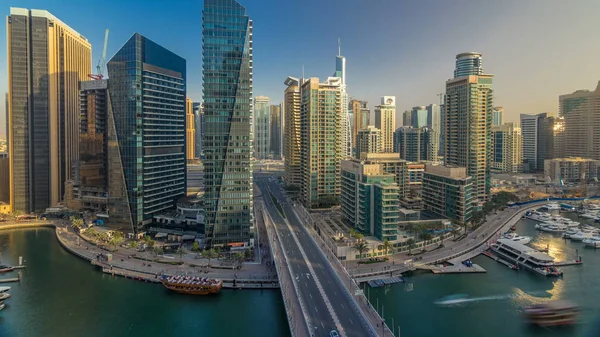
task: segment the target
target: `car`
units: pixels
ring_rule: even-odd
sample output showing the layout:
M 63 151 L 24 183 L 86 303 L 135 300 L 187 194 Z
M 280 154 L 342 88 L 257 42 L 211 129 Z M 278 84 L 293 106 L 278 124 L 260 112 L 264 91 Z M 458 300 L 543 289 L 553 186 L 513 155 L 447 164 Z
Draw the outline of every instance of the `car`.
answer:
M 339 337 L 339 335 L 338 331 L 334 329 L 335 330 L 331 330 L 330 333 L 330 337 Z

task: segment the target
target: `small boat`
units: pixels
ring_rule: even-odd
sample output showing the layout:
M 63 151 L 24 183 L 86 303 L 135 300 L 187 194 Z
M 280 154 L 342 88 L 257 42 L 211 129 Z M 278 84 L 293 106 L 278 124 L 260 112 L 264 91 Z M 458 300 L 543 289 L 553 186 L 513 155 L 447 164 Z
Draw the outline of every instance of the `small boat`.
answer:
M 547 327 L 565 325 L 571 325 L 576 323 L 579 313 L 579 307 L 570 301 L 560 300 L 553 300 L 540 304 L 524 308 L 524 317 L 530 324 L 542 327 Z
M 0 273 L 10 272 L 14 270 L 14 267 L 5 265 L 0 265 Z
M 10 294 L 5 292 L 6 293 L 0 293 L 0 301 L 3 301 L 11 297 L 11 295 Z
M 571 238 L 571 236 L 580 232 L 580 230 L 575 228 L 570 228 L 563 234 L 563 238 Z
M 4 287 L 0 287 L 0 293 L 4 293 L 9 291 L 11 288 L 12 287 L 5 286 Z
M 510 230 L 515 231 L 516 231 L 516 225 L 512 225 L 510 228 Z

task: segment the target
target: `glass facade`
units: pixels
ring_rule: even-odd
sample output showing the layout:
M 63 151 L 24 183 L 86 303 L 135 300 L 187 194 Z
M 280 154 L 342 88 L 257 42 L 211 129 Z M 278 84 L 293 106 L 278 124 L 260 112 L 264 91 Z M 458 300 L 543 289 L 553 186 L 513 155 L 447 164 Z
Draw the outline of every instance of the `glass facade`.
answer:
M 276 160 L 280 160 L 282 156 L 281 146 L 282 142 L 281 135 L 282 130 L 282 126 L 281 105 L 270 105 L 270 150 L 272 158 Z
M 479 75 L 483 74 L 482 54 L 473 52 L 468 53 L 462 53 L 457 55 L 456 60 L 456 68 L 454 72 L 454 78 L 471 75 Z
M 154 214 L 174 207 L 176 199 L 184 195 L 186 190 L 185 129 L 186 73 L 186 61 L 163 47 L 136 33 L 130 39 L 115 55 L 108 63 L 109 89 L 113 112 L 114 123 L 125 184 L 129 201 L 134 231 L 150 222 Z
M 253 141 L 254 153 L 254 158 L 261 160 L 268 159 L 270 152 L 270 101 L 268 97 L 263 96 L 259 96 L 254 99 Z
M 205 229 L 206 241 L 209 246 L 226 246 L 230 244 L 249 243 L 251 238 L 250 228 L 253 224 L 252 197 L 252 169 L 251 164 L 252 138 L 252 22 L 248 16 L 244 7 L 234 0 L 205 0 L 202 19 L 203 23 L 203 58 L 204 138 L 205 192 Z

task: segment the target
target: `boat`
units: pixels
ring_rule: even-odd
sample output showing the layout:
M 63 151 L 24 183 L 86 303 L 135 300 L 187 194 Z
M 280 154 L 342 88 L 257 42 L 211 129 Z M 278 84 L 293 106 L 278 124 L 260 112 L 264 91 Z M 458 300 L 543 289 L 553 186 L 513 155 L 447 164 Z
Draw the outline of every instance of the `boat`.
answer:
M 206 295 L 219 293 L 223 285 L 223 281 L 216 279 L 177 275 L 178 276 L 163 277 L 162 284 L 168 289 L 183 294 L 202 295 Z
M 9 291 L 11 288 L 12 287 L 5 286 L 4 287 L 0 287 L 0 293 L 4 293 Z
M 3 301 L 11 297 L 11 295 L 10 294 L 5 292 L 6 293 L 0 293 L 0 301 Z
M 579 229 L 575 228 L 568 228 L 566 232 L 563 234 L 563 238 L 571 238 L 572 235 L 582 232 Z
M 568 204 L 562 203 L 561 205 L 560 203 L 561 210 L 564 212 L 574 212 L 576 210 L 574 206 Z
M 465 294 L 456 294 L 452 295 L 449 295 L 439 299 L 434 302 L 434 304 L 442 306 L 455 305 L 463 303 L 468 301 L 469 297 L 469 295 Z
M 5 307 L 5 306 L 4 302 L 1 302 L 0 300 L 0 310 L 4 309 Z
M 545 276 L 562 276 L 562 271 L 554 266 L 554 258 L 544 253 L 538 251 L 521 243 L 515 242 L 508 239 L 498 239 L 495 243 L 491 245 L 491 249 L 502 259 L 514 264 L 522 266 L 527 269 L 538 273 Z
M 574 241 L 580 241 L 594 237 L 596 235 L 593 233 L 588 233 L 580 231 L 579 232 L 570 236 L 570 239 Z
M 516 231 L 516 225 L 512 225 L 510 228 L 511 231 Z
M 521 236 L 515 233 L 505 233 L 503 237 L 503 238 L 511 240 L 514 242 L 518 242 L 522 244 L 528 244 L 530 241 L 531 243 L 532 238 L 528 236 Z
M 526 212 L 524 216 L 522 217 L 536 221 L 543 222 L 549 221 L 551 219 L 552 215 L 548 214 L 550 213 L 535 211 L 529 211 L 531 212 Z
M 0 265 L 0 273 L 4 273 L 13 271 L 14 269 L 14 267 L 5 265 Z
M 600 248 L 600 238 L 599 236 L 596 236 L 582 240 L 582 242 L 585 246 L 595 248 Z
M 579 217 L 589 219 L 594 219 L 598 216 L 597 212 L 585 212 L 587 213 L 580 214 Z
M 557 203 L 551 202 L 553 203 L 549 203 L 543 206 L 542 209 L 547 209 L 549 211 L 557 211 L 561 210 L 561 205 Z
M 579 312 L 579 307 L 570 301 L 562 300 L 553 300 L 543 303 L 524 308 L 524 317 L 530 324 L 543 327 L 547 327 L 565 325 L 571 325 L 577 323 Z
M 544 226 L 542 226 L 538 229 L 545 232 L 556 233 L 561 233 L 566 231 L 567 230 L 566 226 L 557 224 L 548 224 Z

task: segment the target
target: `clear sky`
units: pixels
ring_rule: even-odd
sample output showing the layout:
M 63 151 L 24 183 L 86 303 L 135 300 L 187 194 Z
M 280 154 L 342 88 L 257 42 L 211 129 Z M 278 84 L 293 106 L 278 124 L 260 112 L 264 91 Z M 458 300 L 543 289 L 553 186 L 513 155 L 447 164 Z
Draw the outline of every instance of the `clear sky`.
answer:
M 304 64 L 305 76 L 325 78 L 334 72 L 337 38 L 341 38 L 343 55 L 347 57 L 347 83 L 350 96 L 369 101 L 370 108 L 379 103 L 381 95 L 397 96 L 397 109 L 401 111 L 414 106 L 440 102 L 436 94 L 444 91 L 446 80 L 452 77 L 456 53 L 468 51 L 483 52 L 485 72 L 494 74 L 495 105 L 504 106 L 507 121 L 516 121 L 521 113 L 558 112 L 558 95 L 581 89 L 594 89 L 600 77 L 600 53 L 598 17 L 600 10 L 600 0 L 504 0 L 500 1 L 454 0 L 241 0 L 254 22 L 254 96 L 267 95 L 273 103 L 281 102 L 286 76 L 301 76 Z M 188 96 L 195 100 L 201 100 L 201 18 L 202 0 L 112 0 L 92 1 L 70 0 L 3 0 L 0 11 L 5 16 L 9 14 L 9 6 L 47 10 L 89 39 L 92 44 L 94 68 L 101 53 L 105 29 L 110 28 L 108 60 L 134 32 L 138 32 L 187 59 Z M 7 90 L 6 65 L 6 26 L 2 24 L 0 50 L 0 135 L 4 134 L 4 94 Z

